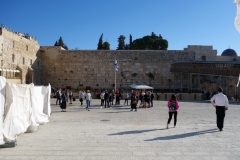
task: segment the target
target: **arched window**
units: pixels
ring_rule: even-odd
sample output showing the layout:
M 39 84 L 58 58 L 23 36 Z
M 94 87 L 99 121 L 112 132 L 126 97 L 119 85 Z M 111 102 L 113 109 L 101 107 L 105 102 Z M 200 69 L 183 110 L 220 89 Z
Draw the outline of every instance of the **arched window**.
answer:
M 202 56 L 202 61 L 206 61 L 206 56 Z

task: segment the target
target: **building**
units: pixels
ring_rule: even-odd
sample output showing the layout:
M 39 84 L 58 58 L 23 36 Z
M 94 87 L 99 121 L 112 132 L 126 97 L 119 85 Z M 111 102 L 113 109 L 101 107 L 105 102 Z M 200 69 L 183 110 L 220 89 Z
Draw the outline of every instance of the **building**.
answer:
M 10 30 L 5 27 L 1 27 L 0 30 L 0 75 L 6 77 L 8 82 L 19 83 L 28 83 L 37 82 L 40 84 L 40 80 L 39 82 L 37 81 L 37 77 L 35 77 L 36 73 L 40 67 L 38 59 L 38 55 L 37 53 L 40 47 L 37 41 L 32 37 L 26 34 L 24 34 Z
M 181 50 L 89 50 L 66 50 L 58 46 L 40 46 L 36 40 L 28 35 L 12 31 L 4 27 L 0 27 L 0 43 L 1 75 L 7 78 L 8 81 L 19 83 L 34 83 L 37 85 L 48 85 L 49 83 L 56 88 L 70 88 L 77 92 L 80 89 L 91 89 L 92 92 L 97 92 L 101 89 L 111 89 L 116 87 L 119 89 L 129 89 L 129 85 L 134 83 L 139 84 L 144 84 L 152 86 L 158 92 L 162 94 L 173 93 L 189 94 L 196 93 L 191 99 L 205 99 L 208 92 L 210 96 L 221 86 L 229 97 L 236 97 L 238 89 L 235 87 L 238 80 L 239 73 L 240 59 L 235 51 L 231 49 L 225 50 L 221 56 L 217 56 L 217 50 L 214 50 L 212 46 L 191 45 Z M 116 85 L 115 82 L 115 69 L 113 64 L 115 57 L 118 61 L 119 70 L 116 73 Z M 190 99 L 186 98 L 180 96 L 180 99 Z M 164 100 L 169 97 L 164 95 Z

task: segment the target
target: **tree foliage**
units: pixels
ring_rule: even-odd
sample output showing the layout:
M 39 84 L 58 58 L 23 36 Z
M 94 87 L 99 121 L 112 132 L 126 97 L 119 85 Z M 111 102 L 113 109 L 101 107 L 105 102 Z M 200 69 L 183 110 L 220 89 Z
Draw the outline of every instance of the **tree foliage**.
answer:
M 107 41 L 103 43 L 103 48 L 101 49 L 106 50 L 110 50 L 110 45 Z
M 132 35 L 130 33 L 129 42 L 129 49 L 132 49 L 133 47 Z
M 132 46 L 131 49 L 136 50 L 143 50 L 147 49 L 152 50 L 167 50 L 168 46 L 168 41 L 164 39 L 163 39 L 161 35 L 157 36 L 153 31 L 151 35 L 148 35 L 141 38 L 137 39 L 132 42 Z
M 97 50 L 99 50 L 103 49 L 103 33 L 102 33 L 99 39 Z
M 118 39 L 118 45 L 117 50 L 125 50 L 125 36 L 124 35 L 120 35 Z
M 68 50 L 68 49 L 67 45 L 63 42 L 61 35 L 59 39 L 59 40 L 55 42 L 54 46 L 60 46 L 67 50 Z
M 102 33 L 99 39 L 98 46 L 97 50 L 110 50 L 110 45 L 107 41 L 103 42 L 103 33 Z

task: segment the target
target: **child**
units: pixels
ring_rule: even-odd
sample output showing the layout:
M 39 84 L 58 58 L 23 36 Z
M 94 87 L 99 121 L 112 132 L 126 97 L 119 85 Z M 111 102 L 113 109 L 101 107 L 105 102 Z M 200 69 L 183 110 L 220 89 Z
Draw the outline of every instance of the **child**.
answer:
M 129 111 L 133 111 L 134 108 L 136 113 L 137 109 L 137 103 L 135 99 L 134 99 L 131 105 L 131 110 Z
M 172 95 L 170 100 L 168 102 L 167 106 L 169 109 L 169 118 L 167 123 L 167 127 L 166 127 L 168 130 L 169 126 L 169 125 L 171 121 L 173 113 L 174 115 L 174 128 L 176 127 L 177 119 L 177 115 L 179 107 L 179 105 L 177 101 L 176 95 Z

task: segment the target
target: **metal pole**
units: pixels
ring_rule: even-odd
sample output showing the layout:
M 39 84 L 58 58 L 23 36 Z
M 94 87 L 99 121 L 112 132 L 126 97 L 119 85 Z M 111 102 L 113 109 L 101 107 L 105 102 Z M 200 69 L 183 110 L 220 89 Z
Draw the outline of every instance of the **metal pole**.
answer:
M 115 71 L 115 93 L 116 91 L 116 69 L 114 67 Z

